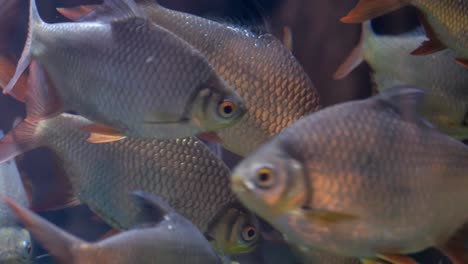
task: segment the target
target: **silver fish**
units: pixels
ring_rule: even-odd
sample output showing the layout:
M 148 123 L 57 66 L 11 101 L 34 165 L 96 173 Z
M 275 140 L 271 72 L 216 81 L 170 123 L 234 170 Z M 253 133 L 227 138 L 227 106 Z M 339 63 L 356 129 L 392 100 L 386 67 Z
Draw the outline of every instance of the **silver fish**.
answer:
M 337 72 L 335 78 L 340 79 L 344 77 L 364 60 L 373 68 L 373 77 L 377 90 L 381 92 L 399 85 L 408 85 L 415 86 L 425 91 L 426 98 L 420 110 L 424 117 L 444 132 L 457 138 L 468 138 L 468 133 L 467 119 L 468 107 L 468 70 L 453 63 L 455 56 L 454 51 L 446 50 L 426 56 L 413 56 L 408 54 L 426 39 L 424 31 L 421 27 L 407 33 L 395 36 L 376 35 L 370 22 L 363 23 L 361 41 Z
M 237 217 L 229 217 L 224 213 L 231 208 L 250 214 L 243 209 L 236 206 L 237 201 L 229 186 L 229 178 L 230 172 L 222 160 L 218 159 L 201 141 L 194 137 L 189 138 L 160 140 L 155 139 L 129 138 L 107 144 L 91 144 L 84 142 L 89 134 L 79 129 L 92 123 L 83 117 L 66 114 L 44 120 L 34 119 L 35 114 L 30 111 L 43 108 L 34 102 L 28 105 L 28 117 L 0 141 L 0 161 L 6 161 L 23 152 L 42 146 L 50 148 L 60 157 L 66 175 L 78 199 L 86 204 L 109 224 L 118 229 L 128 229 L 138 221 L 139 211 L 124 193 L 134 190 L 142 190 L 162 197 L 173 207 L 192 222 L 204 233 L 215 239 L 216 247 L 227 250 L 243 248 L 242 253 L 251 250 L 258 241 L 258 236 L 243 238 L 244 229 L 252 228 L 257 231 L 258 223 L 251 221 L 243 224 L 241 229 L 232 229 L 231 225 L 237 226 L 237 222 L 244 219 L 240 213 Z M 216 235 L 217 230 L 221 230 L 225 224 L 233 231 L 241 234 L 226 237 Z M 219 237 L 230 241 L 216 241 Z M 34 87 L 31 91 L 37 91 Z
M 20 226 L 20 223 L 12 211 L 5 204 L 0 204 L 0 263 L 19 263 L 32 263 L 32 246 L 30 236 L 28 231 Z M 14 161 L 10 161 L 4 164 L 0 164 L 0 195 L 10 197 L 23 206 L 28 206 L 29 203 L 18 170 Z M 3 132 L 0 131 L 0 136 L 3 136 Z
M 468 196 L 468 146 L 440 132 L 419 116 L 415 110 L 423 99 L 423 91 L 414 88 L 396 87 L 370 99 L 340 104 L 310 115 L 294 124 L 242 162 L 235 170 L 232 177 L 233 189 L 244 204 L 269 222 L 296 244 L 318 249 L 345 256 L 354 256 L 362 259 L 379 257 L 388 260 L 407 253 L 417 252 L 432 246 L 442 246 L 468 219 L 468 210 L 466 203 Z
M 248 112 L 240 121 L 231 127 L 220 130 L 218 134 L 224 147 L 229 150 L 242 156 L 249 154 L 267 140 L 308 113 L 314 112 L 320 108 L 320 99 L 316 89 L 302 67 L 293 55 L 280 41 L 270 34 L 257 35 L 245 29 L 230 25 L 217 22 L 193 15 L 163 8 L 154 0 L 138 0 L 136 2 L 143 12 L 156 24 L 167 29 L 189 43 L 203 54 L 213 66 L 218 74 L 224 78 L 243 98 Z M 86 16 L 82 17 L 80 21 L 101 21 L 108 11 L 105 7 L 99 7 Z M 77 15 L 69 16 L 73 10 L 62 9 L 61 12 L 67 16 L 76 19 Z M 131 0 L 125 0 L 130 3 L 135 3 Z
M 206 239 L 194 225 L 171 208 L 160 197 L 153 197 L 143 192 L 136 192 L 132 194 L 143 214 L 140 225 L 130 230 L 95 243 L 88 243 L 60 229 L 46 220 L 11 200 L 4 197 L 5 202 L 16 214 L 22 222 L 50 253 L 58 259 L 60 263 L 82 264 L 91 263 L 113 264 L 148 263 L 194 263 L 212 264 L 223 263 Z
M 246 112 L 242 98 L 220 78 L 202 55 L 185 41 L 163 28 L 151 23 L 135 6 L 128 6 L 120 0 L 108 0 L 109 7 L 113 12 L 114 20 L 108 22 L 66 23 L 48 24 L 42 21 L 37 10 L 35 0 L 31 0 L 30 27 L 26 44 L 15 74 L 3 92 L 10 93 L 16 82 L 32 60 L 38 62 L 32 74 L 41 92 L 38 98 L 45 101 L 43 111 L 36 113 L 44 117 L 51 117 L 65 111 L 72 110 L 98 123 L 86 129 L 95 133 L 98 143 L 122 139 L 124 135 L 151 138 L 174 138 L 190 136 L 203 132 L 216 130 L 232 125 Z M 22 96 L 13 90 L 13 95 L 17 97 Z

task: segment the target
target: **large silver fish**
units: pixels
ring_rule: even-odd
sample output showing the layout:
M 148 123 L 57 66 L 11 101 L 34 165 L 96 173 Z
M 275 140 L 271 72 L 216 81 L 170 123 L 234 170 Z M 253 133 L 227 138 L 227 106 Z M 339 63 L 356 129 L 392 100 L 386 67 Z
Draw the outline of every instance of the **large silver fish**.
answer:
M 257 231 L 257 222 L 248 221 L 243 224 L 241 229 L 228 229 L 240 234 L 226 237 L 213 234 L 217 230 L 222 230 L 218 225 L 225 225 L 224 221 L 229 220 L 228 226 L 235 225 L 239 221 L 245 222 L 241 213 L 232 218 L 224 213 L 231 208 L 243 212 L 234 205 L 237 201 L 229 186 L 229 178 L 230 172 L 222 160 L 218 159 L 203 143 L 194 137 L 179 139 L 159 140 L 155 139 L 129 138 L 107 144 L 91 144 L 84 141 L 89 134 L 79 128 L 89 125 L 90 121 L 80 116 L 65 114 L 45 120 L 38 119 L 34 112 L 38 109 L 42 109 L 42 105 L 35 105 L 41 101 L 32 100 L 32 103 L 28 102 L 28 117 L 0 141 L 0 161 L 6 161 L 21 153 L 41 146 L 50 148 L 59 156 L 75 195 L 108 223 L 117 229 L 129 229 L 138 219 L 139 211 L 124 193 L 134 190 L 142 190 L 162 197 L 173 207 L 197 226 L 202 232 L 214 238 L 236 239 L 227 242 L 219 241 L 219 245 L 227 245 L 232 249 L 232 243 L 247 251 L 253 248 L 258 240 L 257 232 L 252 236 L 244 237 L 243 228 L 252 228 Z M 30 91 L 38 91 L 33 86 Z M 34 94 L 26 98 L 35 98 Z
M 12 211 L 4 204 L 0 204 L 0 263 L 11 264 L 18 263 L 32 263 L 32 246 L 30 236 L 27 230 L 20 226 L 20 223 Z M 18 170 L 14 161 L 10 161 L 0 165 L 0 195 L 6 196 L 10 197 L 23 206 L 28 206 L 29 203 Z M 0 136 L 3 136 L 3 132 L 0 131 Z
M 27 41 L 15 74 L 4 92 L 11 92 L 17 80 L 33 59 L 38 62 L 37 71 L 32 72 L 36 81 L 42 84 L 38 86 L 42 94 L 39 98 L 46 102 L 40 114 L 44 117 L 50 117 L 65 111 L 72 110 L 98 123 L 87 128 L 98 136 L 92 141 L 103 142 L 121 139 L 125 135 L 149 138 L 175 138 L 189 136 L 204 132 L 217 130 L 231 125 L 242 117 L 245 111 L 243 99 L 219 77 L 202 54 L 183 40 L 165 29 L 156 25 L 146 18 L 136 6 L 127 6 L 123 1 L 117 0 L 108 1 L 114 20 L 105 22 L 62 23 L 48 24 L 42 21 L 37 10 L 35 0 L 31 0 L 30 25 Z M 13 96 L 22 96 L 13 90 Z
M 419 28 L 407 33 L 394 36 L 378 35 L 374 32 L 371 22 L 363 23 L 361 40 L 359 44 L 335 74 L 335 78 L 340 79 L 344 77 L 362 62 L 366 60 L 373 70 L 373 80 L 378 91 L 384 91 L 398 85 L 408 85 L 415 86 L 425 91 L 426 97 L 420 110 L 423 115 L 445 133 L 458 138 L 468 138 L 468 70 L 453 63 L 455 56 L 454 51 L 446 50 L 426 56 L 413 56 L 408 53 L 417 48 L 426 38 L 423 29 Z
M 223 262 L 206 239 L 194 225 L 171 208 L 160 197 L 153 197 L 146 193 L 140 192 L 133 193 L 136 205 L 141 208 L 142 215 L 139 225 L 130 230 L 95 243 L 88 243 L 60 229 L 56 226 L 10 199 L 4 198 L 5 202 L 16 214 L 39 242 L 61 263 L 81 264 L 98 263 L 104 264 L 157 263 L 182 263 L 219 264 Z
M 468 208 L 466 204 L 468 197 L 468 146 L 438 131 L 416 113 L 416 109 L 422 100 L 423 91 L 412 88 L 396 87 L 370 99 L 340 104 L 310 115 L 294 124 L 242 162 L 233 173 L 232 181 L 234 190 L 243 204 L 257 213 L 286 235 L 288 239 L 298 245 L 325 250 L 332 253 L 364 259 L 378 257 L 395 262 L 394 258 L 406 258 L 400 255 L 420 251 L 431 246 L 442 246 L 468 219 Z
M 156 24 L 167 29 L 189 43 L 203 54 L 213 66 L 218 74 L 224 78 L 243 98 L 248 111 L 241 121 L 231 127 L 222 130 L 218 132 L 224 147 L 237 154 L 244 156 L 250 153 L 271 137 L 306 114 L 318 110 L 320 106 L 319 97 L 316 89 L 302 67 L 293 55 L 280 41 L 270 34 L 257 35 L 245 29 L 230 25 L 217 22 L 193 15 L 167 9 L 161 6 L 153 0 L 141 0 L 136 3 L 146 15 Z M 98 7 L 95 11 L 82 18 L 82 21 L 101 21 L 107 12 L 106 8 Z M 76 14 L 72 15 L 66 10 L 61 10 L 64 14 L 76 19 Z M 133 0 L 125 0 L 132 4 Z

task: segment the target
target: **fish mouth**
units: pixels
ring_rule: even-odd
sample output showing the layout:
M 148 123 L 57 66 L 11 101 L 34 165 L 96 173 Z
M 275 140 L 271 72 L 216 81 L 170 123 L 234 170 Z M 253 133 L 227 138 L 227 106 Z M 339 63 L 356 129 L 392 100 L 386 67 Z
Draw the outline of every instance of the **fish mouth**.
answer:
M 243 181 L 241 177 L 239 176 L 234 175 L 231 180 L 231 186 L 232 190 L 236 193 L 245 193 L 249 191 L 250 189 L 247 184 Z

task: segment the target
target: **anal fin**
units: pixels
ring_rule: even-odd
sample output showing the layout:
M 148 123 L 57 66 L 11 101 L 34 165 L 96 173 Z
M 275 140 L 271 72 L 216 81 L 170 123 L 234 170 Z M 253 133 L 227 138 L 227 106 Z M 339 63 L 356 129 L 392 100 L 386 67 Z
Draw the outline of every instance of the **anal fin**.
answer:
M 413 55 L 425 55 L 437 52 L 446 49 L 446 47 L 438 38 L 435 32 L 432 27 L 424 16 L 425 15 L 419 14 L 420 21 L 423 26 L 427 36 L 428 40 L 423 42 L 417 49 L 410 53 Z
M 98 144 L 101 143 L 109 143 L 119 141 L 125 138 L 126 136 L 124 135 L 116 129 L 112 127 L 106 125 L 95 123 L 93 124 L 82 127 L 82 130 L 91 134 L 87 140 L 87 142 L 92 143 Z

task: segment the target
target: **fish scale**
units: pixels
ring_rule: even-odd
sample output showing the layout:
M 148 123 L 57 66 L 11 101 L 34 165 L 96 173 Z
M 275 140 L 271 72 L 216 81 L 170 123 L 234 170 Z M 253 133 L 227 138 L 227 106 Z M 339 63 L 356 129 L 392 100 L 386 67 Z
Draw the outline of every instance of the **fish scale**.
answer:
M 229 169 L 208 150 L 204 144 L 195 138 L 190 138 L 170 140 L 150 140 L 130 138 L 117 142 L 106 144 L 90 144 L 85 142 L 88 133 L 80 131 L 79 127 L 90 123 L 84 118 L 64 114 L 58 117 L 41 122 L 36 133 L 38 144 L 46 146 L 55 151 L 61 158 L 67 174 L 79 199 L 86 203 L 102 217 L 114 227 L 124 229 L 131 227 L 137 217 L 138 211 L 125 194 L 133 190 L 141 190 L 157 194 L 165 199 L 177 210 L 189 219 L 198 227 L 205 232 L 216 216 L 223 208 L 234 202 L 235 198 L 229 189 Z M 179 167 L 183 163 L 187 169 Z
M 14 96 L 20 97 L 13 88 L 17 79 L 31 62 L 35 62 L 37 70 L 30 73 L 40 82 L 37 86 L 43 100 L 48 100 L 44 113 L 36 113 L 41 116 L 50 117 L 68 111 L 73 111 L 101 125 L 112 128 L 113 133 L 98 126 L 91 127 L 95 133 L 110 136 L 117 134 L 130 136 L 159 139 L 185 137 L 226 127 L 237 121 L 245 111 L 242 98 L 218 76 L 207 60 L 198 51 L 185 41 L 163 28 L 156 25 L 120 0 L 111 0 L 107 1 L 113 17 L 112 21 L 99 21 L 79 23 L 64 23 L 48 24 L 42 21 L 37 10 L 35 0 L 31 0 L 29 29 L 28 36 L 22 56 L 18 64 L 15 74 L 5 89 L 7 93 L 12 92 Z M 226 102 L 231 105 L 229 113 L 225 113 L 221 105 Z
M 220 23 L 192 15 L 167 9 L 152 1 L 138 1 L 143 10 L 154 23 L 169 30 L 189 43 L 203 54 L 215 69 L 244 99 L 248 111 L 240 121 L 231 127 L 223 129 L 218 132 L 223 142 L 223 146 L 231 151 L 241 155 L 246 155 L 254 150 L 268 139 L 308 113 L 314 112 L 320 108 L 319 96 L 317 91 L 299 63 L 280 41 L 270 34 L 257 35 L 245 29 Z
M 383 253 L 407 254 L 417 252 L 432 246 L 442 246 L 468 219 L 468 210 L 466 206 L 468 181 L 468 148 L 460 142 L 439 132 L 416 114 L 416 109 L 421 100 L 421 90 L 400 87 L 387 90 L 380 95 L 370 99 L 340 104 L 315 113 L 297 122 L 245 160 L 233 172 L 234 189 L 245 205 L 267 219 L 295 244 L 329 251 L 337 254 L 362 258 L 373 258 Z M 275 181 L 270 187 L 260 188 L 255 181 L 260 168 L 271 168 Z M 326 216 L 336 217 L 336 221 L 327 220 Z M 332 216 L 336 212 L 340 216 Z M 356 124 L 361 124 L 358 130 Z

